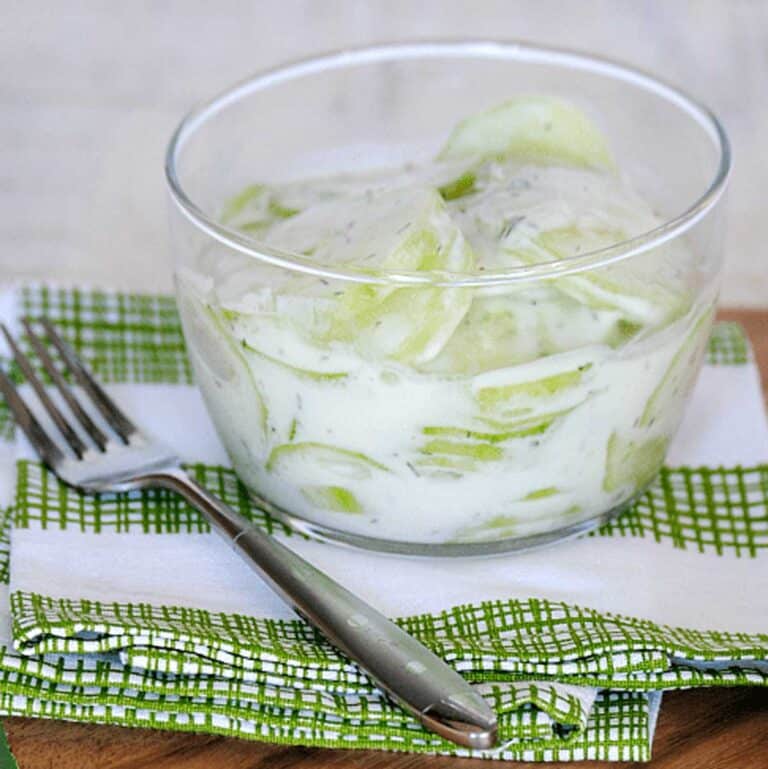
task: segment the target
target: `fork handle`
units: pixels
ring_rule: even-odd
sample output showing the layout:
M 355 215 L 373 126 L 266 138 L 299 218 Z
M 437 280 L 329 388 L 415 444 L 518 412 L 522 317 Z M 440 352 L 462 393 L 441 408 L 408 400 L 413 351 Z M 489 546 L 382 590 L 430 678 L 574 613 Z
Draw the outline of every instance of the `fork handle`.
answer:
M 216 530 L 232 543 L 233 547 L 282 598 L 344 654 L 356 663 L 382 689 L 430 730 L 456 744 L 477 749 L 488 749 L 496 745 L 497 727 L 495 714 L 483 698 L 456 672 L 418 641 L 351 592 L 277 540 L 251 524 L 182 470 L 176 468 L 145 477 L 146 485 L 160 486 L 178 493 L 203 514 Z

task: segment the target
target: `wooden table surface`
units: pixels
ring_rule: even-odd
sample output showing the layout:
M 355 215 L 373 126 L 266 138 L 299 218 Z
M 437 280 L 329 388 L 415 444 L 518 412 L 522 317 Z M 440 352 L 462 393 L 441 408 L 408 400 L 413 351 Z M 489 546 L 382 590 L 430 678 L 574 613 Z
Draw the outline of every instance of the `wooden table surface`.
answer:
M 363 751 L 326 750 L 275 746 L 227 738 L 105 726 L 87 725 L 12 717 L 4 721 L 10 744 L 21 769 L 205 769 L 254 769 L 258 767 L 302 769 L 435 769 L 488 769 L 492 764 L 475 760 Z M 766 769 L 768 765 L 768 688 L 738 688 L 734 689 L 709 689 L 673 692 L 665 695 L 654 745 L 654 759 L 645 766 L 655 769 Z M 768 311 L 721 311 L 721 317 L 741 321 L 750 335 L 763 376 L 764 390 L 768 399 Z M 595 762 L 588 764 L 593 769 L 626 766 L 622 764 Z M 555 769 L 569 764 L 548 764 Z M 533 767 L 538 765 L 525 763 L 516 766 Z

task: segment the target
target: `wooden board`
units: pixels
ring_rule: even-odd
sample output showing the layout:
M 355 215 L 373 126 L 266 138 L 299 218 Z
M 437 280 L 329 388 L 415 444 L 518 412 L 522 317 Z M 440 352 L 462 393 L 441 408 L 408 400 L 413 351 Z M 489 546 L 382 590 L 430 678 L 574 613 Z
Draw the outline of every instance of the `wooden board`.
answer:
M 19 718 L 5 719 L 9 742 L 21 769 L 162 769 L 256 769 L 260 767 L 302 769 L 446 769 L 453 767 L 488 769 L 493 765 L 483 761 L 365 751 L 342 751 L 273 746 L 228 738 Z M 665 695 L 654 747 L 654 759 L 646 766 L 656 769 L 765 769 L 768 765 L 768 688 L 737 688 L 672 692 Z M 751 338 L 763 377 L 764 393 L 768 393 L 768 311 L 721 311 L 721 317 L 743 322 Z M 589 763 L 590 768 L 619 767 L 627 764 Z M 555 769 L 569 764 L 548 764 Z M 541 765 L 514 764 L 521 768 Z

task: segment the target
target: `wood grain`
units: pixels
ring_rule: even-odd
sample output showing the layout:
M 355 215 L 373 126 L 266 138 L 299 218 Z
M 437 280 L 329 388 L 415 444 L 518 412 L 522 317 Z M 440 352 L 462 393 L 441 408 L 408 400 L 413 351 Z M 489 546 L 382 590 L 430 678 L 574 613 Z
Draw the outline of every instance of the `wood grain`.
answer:
M 727 309 L 719 310 L 718 317 L 723 320 L 734 320 L 742 324 L 748 333 L 754 352 L 756 361 L 761 373 L 764 396 L 768 405 L 768 311 Z M 768 766 L 768 758 L 765 765 Z
M 21 769 L 209 769 L 267 769 L 448 769 L 459 767 L 470 769 L 489 769 L 485 761 L 363 751 L 324 750 L 268 745 L 228 738 L 19 718 L 4 720 L 10 744 Z M 761 688 L 735 688 L 672 692 L 665 695 L 655 742 L 653 760 L 644 766 L 654 769 L 766 769 L 768 765 L 768 690 Z M 768 311 L 729 310 L 721 312 L 721 318 L 741 321 L 749 333 L 763 377 L 764 392 L 768 395 Z M 628 766 L 624 764 L 596 762 L 588 764 L 591 769 Z M 514 766 L 523 769 L 541 765 L 521 763 Z M 569 764 L 548 764 L 555 769 Z

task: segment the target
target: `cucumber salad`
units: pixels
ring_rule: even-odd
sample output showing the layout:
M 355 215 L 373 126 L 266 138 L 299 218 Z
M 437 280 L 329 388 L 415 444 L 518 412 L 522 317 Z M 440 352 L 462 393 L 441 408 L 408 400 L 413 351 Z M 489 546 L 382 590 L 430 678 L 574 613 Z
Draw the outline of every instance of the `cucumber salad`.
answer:
M 199 254 L 177 273 L 181 312 L 197 382 L 237 472 L 250 491 L 277 510 L 326 530 L 381 541 L 433 544 L 497 542 L 557 532 L 616 510 L 640 493 L 659 470 L 699 367 L 712 316 L 714 291 L 701 290 L 696 254 L 678 239 L 604 266 L 540 280 L 467 286 L 451 279 L 564 260 L 615 245 L 654 229 L 663 221 L 617 169 L 604 137 L 579 108 L 544 96 L 524 96 L 459 122 L 431 160 L 399 167 L 280 183 L 260 180 L 233 195 L 220 209 L 220 223 L 278 251 L 297 255 L 294 267 L 278 266 L 240 254 L 215 250 Z M 435 280 L 408 284 L 407 275 L 432 275 Z

